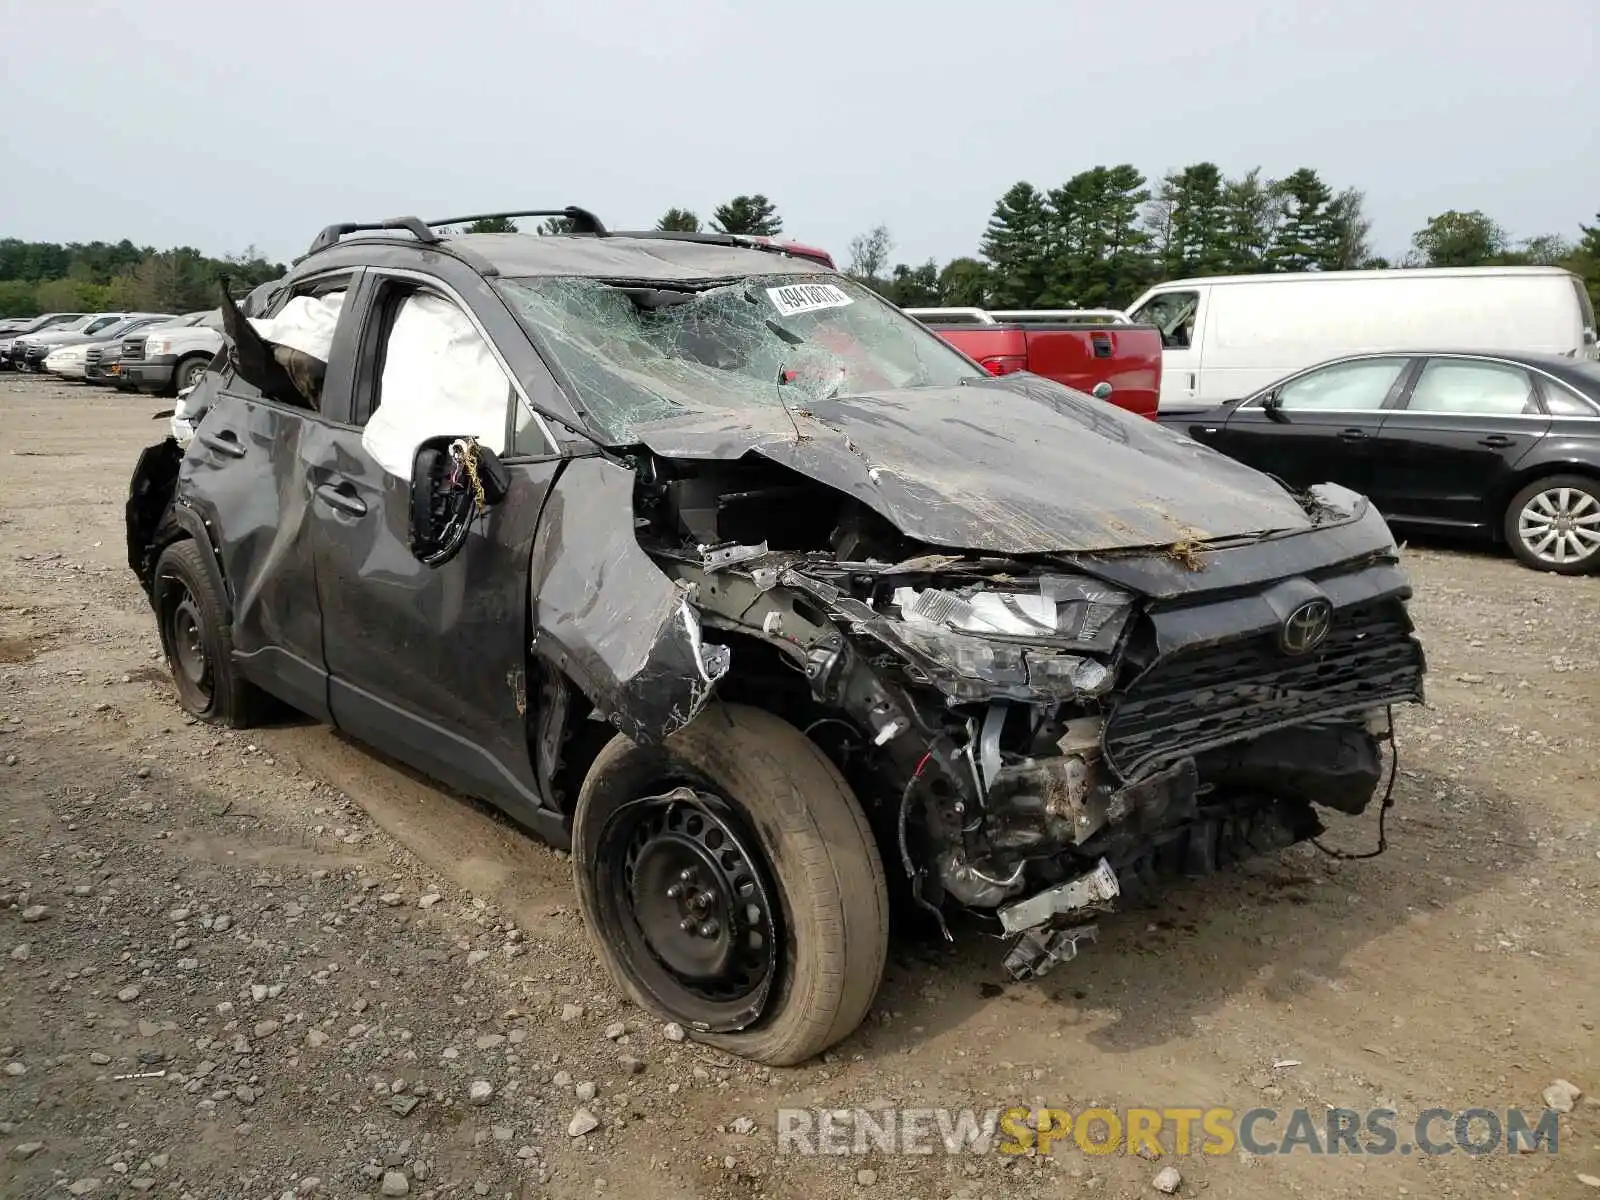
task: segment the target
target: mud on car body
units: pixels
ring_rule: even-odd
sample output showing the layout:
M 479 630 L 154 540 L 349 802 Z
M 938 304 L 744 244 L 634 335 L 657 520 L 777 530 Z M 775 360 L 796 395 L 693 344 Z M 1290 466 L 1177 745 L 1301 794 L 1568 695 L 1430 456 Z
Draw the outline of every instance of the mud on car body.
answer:
M 271 694 L 462 790 L 485 798 L 573 855 L 575 884 L 597 954 L 634 1000 L 716 1044 L 771 1064 L 800 1062 L 850 1033 L 870 1006 L 884 967 L 891 891 L 938 916 L 975 909 L 1011 938 L 1006 967 L 1024 978 L 1073 955 L 1093 912 L 1129 892 L 1318 834 L 1320 809 L 1360 814 L 1380 788 L 1390 705 L 1421 699 L 1424 666 L 1391 533 L 1362 497 L 1331 485 L 1303 494 L 1143 419 L 1028 374 L 995 378 L 869 292 L 805 258 L 735 238 L 610 234 L 588 212 L 568 209 L 570 235 L 440 235 L 436 222 L 330 227 L 285 278 L 224 309 L 230 336 L 169 439 L 144 452 L 127 501 L 130 561 L 150 594 L 182 703 L 204 720 L 243 725 Z

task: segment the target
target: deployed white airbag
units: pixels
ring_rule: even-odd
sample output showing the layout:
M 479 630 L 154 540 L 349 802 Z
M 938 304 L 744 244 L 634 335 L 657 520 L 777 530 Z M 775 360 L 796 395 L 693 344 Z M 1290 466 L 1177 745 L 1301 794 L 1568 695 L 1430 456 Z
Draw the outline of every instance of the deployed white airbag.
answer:
M 434 295 L 418 294 L 404 300 L 390 331 L 376 408 L 363 431 L 363 448 L 389 473 L 409 481 L 416 448 L 427 438 L 445 435 L 471 435 L 498 454 L 504 451 L 510 384 L 505 372 L 469 319 L 455 304 Z
M 264 340 L 304 353 L 323 362 L 328 362 L 335 330 L 346 292 L 340 291 L 317 297 L 295 297 L 286 304 L 281 312 L 271 318 L 250 318 L 250 324 Z

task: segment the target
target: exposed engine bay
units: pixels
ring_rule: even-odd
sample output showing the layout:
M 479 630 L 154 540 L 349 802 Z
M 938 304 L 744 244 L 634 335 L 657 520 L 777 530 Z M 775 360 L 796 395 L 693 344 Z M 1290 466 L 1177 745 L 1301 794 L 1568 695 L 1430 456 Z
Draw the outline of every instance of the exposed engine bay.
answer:
M 1344 553 L 1310 571 L 1275 579 L 1295 558 L 1266 538 L 1235 545 L 1106 554 L 958 554 L 913 541 L 865 504 L 769 460 L 696 462 L 645 454 L 634 465 L 638 543 L 687 597 L 702 626 L 709 690 L 780 712 L 826 750 L 866 804 L 887 863 L 898 863 L 917 903 L 938 915 L 949 902 L 993 915 L 1016 941 L 1005 965 L 1019 979 L 1041 974 L 1095 934 L 1083 915 L 1165 877 L 1204 874 L 1232 861 L 1319 835 L 1318 808 L 1360 815 L 1383 783 L 1390 703 L 1421 699 L 1424 660 L 1403 603 L 1409 592 L 1382 522 L 1367 523 L 1365 501 L 1333 487 L 1303 500 Z

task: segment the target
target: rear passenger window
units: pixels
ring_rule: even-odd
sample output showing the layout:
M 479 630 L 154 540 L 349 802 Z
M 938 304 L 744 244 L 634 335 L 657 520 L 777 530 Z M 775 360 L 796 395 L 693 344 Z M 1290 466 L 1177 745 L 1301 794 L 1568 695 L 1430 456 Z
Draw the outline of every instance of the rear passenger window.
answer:
M 1554 416 L 1579 417 L 1591 417 L 1600 416 L 1600 411 L 1593 403 L 1561 386 L 1555 384 L 1546 379 L 1544 386 L 1544 398 L 1547 411 Z
M 1414 388 L 1407 406 L 1410 411 L 1478 415 L 1519 415 L 1537 413 L 1532 380 L 1524 370 L 1504 364 L 1437 359 L 1428 362 Z

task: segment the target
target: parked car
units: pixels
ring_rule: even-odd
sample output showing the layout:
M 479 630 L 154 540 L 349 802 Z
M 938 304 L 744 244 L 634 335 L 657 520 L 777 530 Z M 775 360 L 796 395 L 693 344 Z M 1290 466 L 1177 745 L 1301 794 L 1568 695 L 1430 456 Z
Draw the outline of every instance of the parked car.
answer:
M 202 721 L 244 727 L 268 693 L 505 812 L 558 845 L 570 846 L 579 905 L 597 955 L 637 1003 L 710 1043 L 774 1065 L 803 1061 L 849 1034 L 871 1006 L 886 961 L 889 879 L 932 912 L 973 907 L 1011 939 L 1006 969 L 1028 979 L 1073 956 L 1096 910 L 1128 891 L 1317 835 L 1320 808 L 1359 814 L 1379 789 L 1390 705 L 1421 699 L 1424 669 L 1394 540 L 1381 516 L 1353 491 L 1329 484 L 1301 492 L 1147 420 L 1031 373 L 992 377 L 892 305 L 814 261 L 722 239 L 612 235 L 585 210 L 565 211 L 572 235 L 441 235 L 418 219 L 328 226 L 286 277 L 223 312 L 229 346 L 181 403 L 191 432 L 142 453 L 126 502 L 129 561 L 147 592 L 181 704 Z
M 122 374 L 122 353 L 123 339 L 119 338 L 110 341 L 94 343 L 87 348 L 84 361 L 86 382 L 103 386 L 113 386 L 121 390 L 132 390 Z M 139 335 L 162 330 L 190 327 L 208 314 L 204 311 L 184 315 L 167 322 L 146 327 Z
M 1116 310 L 1046 310 L 990 311 L 974 308 L 914 308 L 906 310 L 996 377 L 1025 370 L 1111 402 L 1149 419 L 1156 417 L 1162 368 L 1162 346 L 1159 330 L 1131 323 L 1126 315 Z
M 12 337 L 39 331 L 45 328 L 64 324 L 86 314 L 76 313 L 47 313 L 32 317 L 17 317 L 0 320 L 0 337 Z
M 13 369 L 12 357 L 15 340 L 32 335 L 66 328 L 74 325 L 87 324 L 96 319 L 94 314 L 48 313 L 27 321 L 20 321 L 11 327 L 0 332 L 0 369 Z
M 1247 396 L 1293 373 L 1341 355 L 1427 347 L 1443 350 L 1544 353 L 1593 360 L 1600 356 L 1594 311 L 1581 278 L 1555 267 L 1484 267 L 1272 274 L 1176 280 L 1148 290 L 1129 310 L 1133 318 L 1157 326 L 1164 340 L 1161 409 L 1202 409 Z
M 28 342 L 25 362 L 28 369 L 44 370 L 67 378 L 83 378 L 85 357 L 88 347 L 98 341 L 119 339 L 127 333 L 174 319 L 173 314 L 125 314 L 121 319 L 92 333 L 87 332 Z
M 193 385 L 222 345 L 220 309 L 193 314 L 194 319 L 179 325 L 173 324 L 141 331 L 121 340 L 122 375 L 128 386 L 170 396 Z
M 42 370 L 43 359 L 56 347 L 71 343 L 97 340 L 97 336 L 110 336 L 109 331 L 130 317 L 140 314 L 122 313 L 98 313 L 67 324 L 15 339 L 12 348 L 13 365 L 20 370 Z
M 1416 352 L 1347 356 L 1293 375 L 1243 401 L 1196 415 L 1166 414 L 1162 421 L 1249 465 L 1274 473 L 1294 488 L 1327 478 L 1364 494 L 1396 526 L 1461 534 L 1505 544 L 1526 565 L 1542 570 L 1575 575 L 1600 568 L 1600 364 L 1561 356 Z

